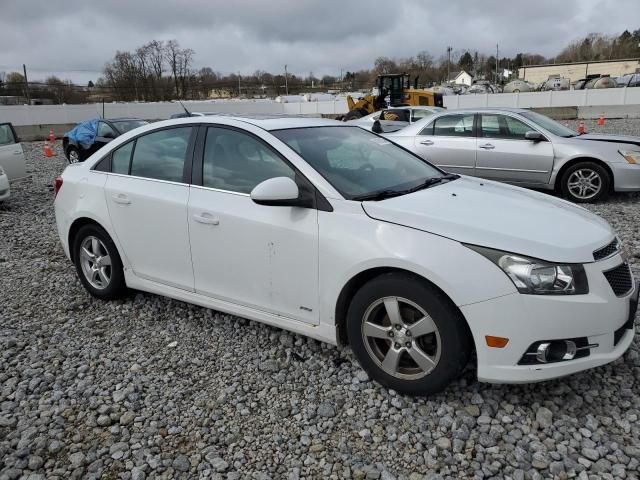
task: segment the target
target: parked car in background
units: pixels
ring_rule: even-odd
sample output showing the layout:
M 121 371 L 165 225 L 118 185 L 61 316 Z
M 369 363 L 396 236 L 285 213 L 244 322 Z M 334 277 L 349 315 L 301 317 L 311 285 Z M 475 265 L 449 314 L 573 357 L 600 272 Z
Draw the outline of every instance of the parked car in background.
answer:
M 515 187 L 446 173 L 386 139 L 347 123 L 315 118 L 237 118 L 212 116 L 161 121 L 122 135 L 82 164 L 69 166 L 55 182 L 55 213 L 60 240 L 84 287 L 94 296 L 106 300 L 122 297 L 127 288 L 151 292 L 259 321 L 335 344 L 348 342 L 360 363 L 373 379 L 401 393 L 425 395 L 439 391 L 460 374 L 474 353 L 479 380 L 494 382 L 530 382 L 559 377 L 619 359 L 633 342 L 637 289 L 615 233 L 603 219 L 564 200 Z
M 465 94 L 478 94 L 497 93 L 497 87 L 491 84 L 487 81 L 479 81 L 470 86 L 467 90 Z
M 10 196 L 10 185 L 9 180 L 2 166 L 0 164 L 0 202 L 7 200 Z
M 94 119 L 83 122 L 79 124 L 73 129 L 65 134 L 62 140 L 64 153 L 69 163 L 75 163 L 83 161 L 103 146 L 119 136 L 129 131 L 149 123 L 145 120 L 134 118 L 116 118 L 114 119 Z
M 511 93 L 528 92 L 533 90 L 532 85 L 525 81 L 521 80 L 514 80 L 507 84 L 504 88 L 503 93 Z
M 597 134 L 580 135 L 546 116 L 525 109 L 487 108 L 441 112 L 396 132 L 384 134 L 388 138 L 447 171 L 515 184 L 528 187 L 556 190 L 574 202 L 593 202 L 605 199 L 611 191 L 624 192 L 640 191 L 640 137 Z
M 603 76 L 598 78 L 594 78 L 586 82 L 584 86 L 585 89 L 597 89 L 612 88 L 616 88 L 617 84 L 615 80 L 608 76 Z
M 356 125 L 367 130 L 372 130 L 374 123 L 378 120 L 384 132 L 388 132 L 398 130 L 408 125 L 438 112 L 446 110 L 442 107 L 420 106 L 408 106 L 406 107 L 394 107 L 381 110 L 360 118 L 348 121 L 349 124 Z
M 618 87 L 640 87 L 640 73 L 636 73 L 634 74 L 628 74 L 617 77 L 615 80 Z
M 562 77 L 550 77 L 540 85 L 540 91 L 558 91 L 569 90 L 571 87 L 570 79 Z
M 12 182 L 16 180 L 22 179 L 27 177 L 26 166 L 26 160 L 22 146 L 14 128 L 11 123 L 0 123 L 0 163 L 9 181 Z

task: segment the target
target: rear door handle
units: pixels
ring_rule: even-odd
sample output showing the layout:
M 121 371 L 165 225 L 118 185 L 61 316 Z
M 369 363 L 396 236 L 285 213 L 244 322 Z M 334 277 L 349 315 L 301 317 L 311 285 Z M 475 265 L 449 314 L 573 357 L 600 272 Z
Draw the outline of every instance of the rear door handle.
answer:
M 495 146 L 491 144 L 483 144 L 485 145 L 481 145 L 478 147 L 486 150 L 490 150 L 495 148 Z
M 194 213 L 193 218 L 196 222 L 209 225 L 219 225 L 219 219 L 213 217 L 209 214 L 207 213 L 203 213 L 201 214 L 195 214 Z
M 123 194 L 114 194 L 112 197 L 115 203 L 126 205 L 132 204 L 131 203 L 131 201 L 127 195 Z
M 423 140 L 419 142 L 420 144 L 428 146 L 432 145 L 435 143 L 431 140 Z

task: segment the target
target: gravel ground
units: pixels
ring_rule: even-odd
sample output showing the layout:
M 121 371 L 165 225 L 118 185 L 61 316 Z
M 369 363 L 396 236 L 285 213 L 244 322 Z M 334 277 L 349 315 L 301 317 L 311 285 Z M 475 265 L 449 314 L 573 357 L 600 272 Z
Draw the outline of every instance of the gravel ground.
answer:
M 475 381 L 472 367 L 446 391 L 427 400 L 402 397 L 371 382 L 349 352 L 250 321 L 149 294 L 134 294 L 122 301 L 106 303 L 93 299 L 84 291 L 58 243 L 49 184 L 66 164 L 60 155 L 48 160 L 41 155 L 41 144 L 25 144 L 33 180 L 15 186 L 12 197 L 0 210 L 0 479 L 144 478 L 379 478 L 383 479 L 496 478 L 530 479 L 553 478 L 638 478 L 640 461 L 640 343 L 638 337 L 624 358 L 604 367 L 556 381 L 524 386 L 486 385 Z M 634 265 L 640 268 L 640 195 L 615 195 L 610 201 L 589 208 L 610 221 L 635 254 Z M 640 121 L 609 121 L 600 131 L 640 134 Z

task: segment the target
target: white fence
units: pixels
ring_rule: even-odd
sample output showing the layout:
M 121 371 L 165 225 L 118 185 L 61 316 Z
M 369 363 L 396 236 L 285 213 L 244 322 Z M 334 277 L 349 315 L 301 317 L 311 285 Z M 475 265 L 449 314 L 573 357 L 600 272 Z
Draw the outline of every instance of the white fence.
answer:
M 559 91 L 510 93 L 494 94 L 481 94 L 444 96 L 444 105 L 448 108 L 504 107 L 523 108 L 568 107 L 603 106 L 636 105 L 640 108 L 640 87 L 623 87 L 625 88 L 594 89 Z
M 254 114 L 298 114 L 309 115 L 332 114 L 344 114 L 347 110 L 346 98 L 333 101 L 282 103 L 269 101 L 189 102 L 185 104 L 190 111 L 206 113 Z M 38 125 L 73 124 L 102 115 L 102 104 L 96 104 L 74 105 L 0 106 L 0 122 L 12 122 L 15 126 Z M 150 120 L 167 119 L 171 114 L 183 112 L 182 108 L 179 103 L 163 102 L 156 103 L 104 103 L 104 114 L 106 118 L 133 117 Z
M 637 106 L 640 112 L 640 87 L 565 91 L 532 92 L 444 96 L 444 105 L 448 108 L 501 107 L 529 108 L 562 107 Z M 265 100 L 243 101 L 187 102 L 186 106 L 190 111 L 208 113 L 249 114 L 300 114 L 304 115 L 343 114 L 348 110 L 345 97 L 330 101 L 321 101 L 286 103 Z M 0 122 L 10 122 L 17 126 L 40 125 L 72 124 L 102 115 L 102 104 L 77 105 L 0 106 Z M 168 102 L 156 103 L 108 103 L 104 105 L 105 118 L 133 117 L 151 120 L 166 119 L 172 114 L 182 112 L 181 104 Z

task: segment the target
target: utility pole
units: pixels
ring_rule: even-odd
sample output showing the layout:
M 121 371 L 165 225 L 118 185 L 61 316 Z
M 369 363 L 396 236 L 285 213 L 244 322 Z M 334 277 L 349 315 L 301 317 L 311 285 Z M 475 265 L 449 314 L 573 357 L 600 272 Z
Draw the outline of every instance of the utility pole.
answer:
M 446 82 L 449 82 L 450 78 L 450 71 L 451 55 L 452 47 L 448 45 L 447 50 L 448 59 L 447 64 L 447 75 Z
M 240 72 L 238 72 L 238 97 L 240 97 L 241 91 L 241 79 Z
M 287 96 L 289 94 L 288 89 L 288 80 L 287 67 L 286 63 L 284 67 L 285 73 L 285 90 Z
M 23 68 L 25 87 L 25 91 L 27 99 L 27 103 L 30 105 L 31 103 L 29 87 L 27 75 L 26 66 L 27 65 L 23 64 Z
M 495 83 L 497 87 L 498 81 L 498 65 L 499 53 L 498 44 L 496 44 L 496 64 Z

